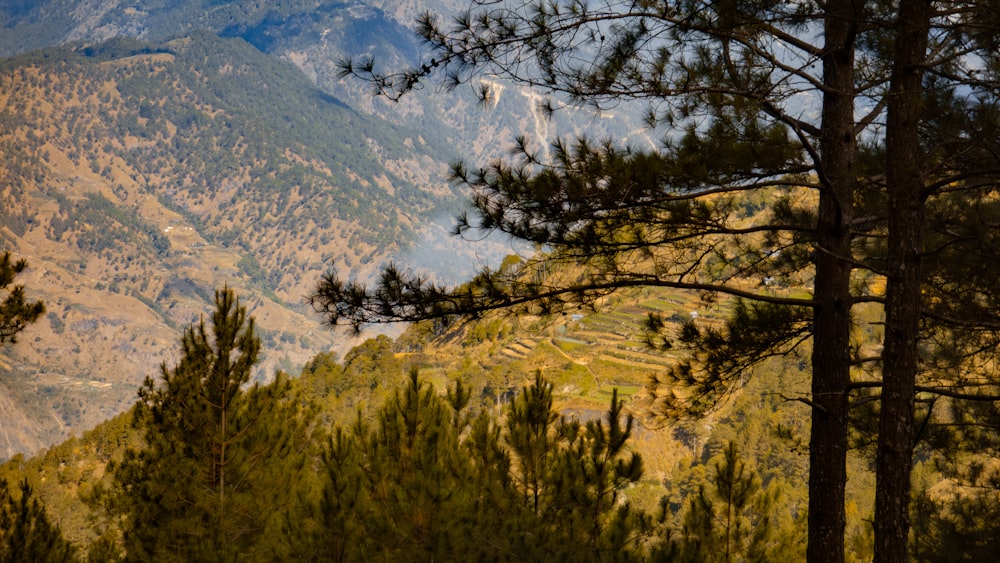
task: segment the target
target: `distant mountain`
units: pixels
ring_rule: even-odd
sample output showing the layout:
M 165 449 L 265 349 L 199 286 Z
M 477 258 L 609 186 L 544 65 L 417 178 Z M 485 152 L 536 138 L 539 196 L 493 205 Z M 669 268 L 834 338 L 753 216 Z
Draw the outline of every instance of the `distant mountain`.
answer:
M 266 31 L 270 30 L 275 37 L 282 37 L 299 32 L 315 23 L 342 15 L 344 11 L 366 6 L 360 2 L 289 0 L 262 2 L 235 2 L 208 0 L 159 0 L 135 1 L 107 0 L 96 2 L 84 0 L 37 0 L 27 1 L 11 0 L 0 6 L 0 24 L 8 31 L 0 39 L 0 55 L 6 56 L 77 41 L 98 42 L 116 37 L 130 37 L 157 42 L 170 40 L 187 35 L 196 30 L 204 30 L 219 33 L 225 30 L 257 30 L 256 36 L 262 41 L 269 42 Z M 403 1 L 391 3 L 403 5 L 415 3 Z
M 650 142 L 636 120 L 624 114 L 609 117 L 571 108 L 547 120 L 536 106 L 540 95 L 509 85 L 498 85 L 501 93 L 492 107 L 481 107 L 468 92 L 441 93 L 432 86 L 396 104 L 373 98 L 363 83 L 337 80 L 337 60 L 369 54 L 390 69 L 421 60 L 419 41 L 406 27 L 424 8 L 443 15 L 460 4 L 457 0 L 334 2 L 104 2 L 51 0 L 39 2 L 5 2 L 0 12 L 0 102 L 0 247 L 27 259 L 31 267 L 23 282 L 50 307 L 46 320 L 30 328 L 18 345 L 0 351 L 0 458 L 34 450 L 92 426 L 134 403 L 137 384 L 175 356 L 179 330 L 206 312 L 214 288 L 227 284 L 240 290 L 257 318 L 268 354 L 258 376 L 266 379 L 278 366 L 294 373 L 316 351 L 346 349 L 350 339 L 324 329 L 302 300 L 330 266 L 366 280 L 388 259 L 434 272 L 442 282 L 462 281 L 473 263 L 505 248 L 463 245 L 445 235 L 463 197 L 446 182 L 447 164 L 461 157 L 476 165 L 504 152 L 518 133 L 542 147 L 554 135 L 587 135 Z

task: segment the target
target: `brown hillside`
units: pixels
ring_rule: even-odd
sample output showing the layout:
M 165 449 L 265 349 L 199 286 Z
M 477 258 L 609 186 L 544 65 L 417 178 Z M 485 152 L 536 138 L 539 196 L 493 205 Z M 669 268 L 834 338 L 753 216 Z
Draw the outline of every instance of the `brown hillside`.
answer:
M 0 70 L 0 246 L 29 261 L 29 270 L 17 280 L 47 305 L 48 316 L 27 331 L 16 345 L 0 350 L 3 422 L 0 426 L 0 460 L 22 451 L 28 453 L 107 419 L 134 402 L 137 384 L 175 356 L 180 330 L 208 310 L 214 288 L 235 286 L 256 319 L 267 353 L 256 377 L 267 378 L 278 368 L 295 370 L 318 350 L 346 348 L 351 340 L 325 330 L 303 301 L 323 271 L 333 263 L 364 277 L 427 225 L 420 214 L 430 212 L 443 187 L 425 183 L 445 167 L 425 155 L 359 141 L 360 124 L 336 124 L 343 116 L 308 96 L 309 82 L 294 72 L 251 60 L 255 53 L 244 44 L 212 39 L 204 46 L 190 39 L 172 44 L 169 51 L 93 60 L 68 52 L 5 61 Z M 273 92 L 291 105 L 284 109 L 263 97 L 280 82 L 304 95 L 305 103 L 290 93 Z M 262 106 L 286 113 L 291 133 L 274 129 Z M 387 170 L 419 169 L 425 190 Z M 355 156 L 334 154 L 335 144 L 353 137 Z

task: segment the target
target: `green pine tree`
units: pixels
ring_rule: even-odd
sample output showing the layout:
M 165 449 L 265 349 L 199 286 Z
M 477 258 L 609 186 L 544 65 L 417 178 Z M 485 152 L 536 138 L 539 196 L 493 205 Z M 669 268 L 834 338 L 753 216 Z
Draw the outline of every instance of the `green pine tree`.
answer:
M 1000 517 L 1000 483 L 994 474 L 992 483 L 968 488 L 955 497 L 937 498 L 927 489 L 916 492 L 913 505 L 913 529 L 912 548 L 914 561 L 933 563 L 950 563 L 987 561 L 995 558 L 1000 549 L 1000 527 L 997 523 Z
M 549 466 L 557 450 L 555 431 L 556 424 L 559 420 L 559 415 L 553 408 L 552 384 L 543 379 L 540 371 L 536 371 L 534 383 L 523 388 L 511 405 L 507 414 L 505 439 L 516 461 L 514 480 L 529 509 L 536 515 L 542 514 L 546 480 L 549 476 Z
M 379 552 L 388 559 L 402 558 L 432 560 L 446 560 L 456 558 L 462 538 L 461 528 L 452 524 L 460 514 L 472 473 L 468 458 L 459 446 L 459 428 L 453 423 L 458 411 L 420 378 L 414 368 L 406 384 L 378 413 L 375 424 L 362 438 L 367 452 L 361 464 L 372 508 L 380 517 L 369 521 L 369 533 L 379 540 Z
M 716 457 L 708 483 L 699 485 L 697 491 L 690 496 L 682 517 L 682 533 L 673 548 L 680 561 L 730 563 L 736 561 L 773 561 L 789 552 L 786 537 L 782 537 L 781 520 L 774 514 L 780 489 L 774 484 L 765 490 L 758 475 L 741 460 L 736 445 L 730 441 L 722 454 Z
M 623 404 L 615 395 L 606 422 L 594 421 L 586 424 L 560 419 L 551 406 L 551 385 L 537 375 L 534 384 L 523 389 L 502 425 L 487 410 L 472 418 L 465 414 L 470 395 L 459 383 L 440 396 L 413 371 L 405 385 L 382 406 L 372 424 L 359 417 L 349 431 L 337 427 L 328 440 L 323 457 L 326 478 L 316 520 L 322 524 L 311 542 L 319 558 L 334 561 L 374 560 L 383 561 L 444 560 L 502 561 L 625 561 L 642 559 L 645 541 L 653 531 L 653 520 L 624 501 L 623 491 L 641 476 L 641 458 L 626 451 L 632 421 L 622 415 Z
M 5 480 L 0 479 L 0 563 L 42 562 L 65 562 L 77 560 L 75 550 L 69 542 L 63 538 L 58 527 L 50 522 L 44 508 L 35 496 L 26 479 L 19 484 L 19 496 L 12 491 Z
M 346 431 L 338 426 L 329 437 L 322 454 L 324 482 L 318 506 L 319 514 L 317 518 L 319 525 L 315 536 L 310 543 L 310 551 L 322 561 L 344 562 L 362 559 L 370 553 L 370 545 L 366 537 L 365 518 L 369 509 L 367 492 L 364 487 L 359 457 L 363 452 L 356 438 L 357 434 Z
M 468 476 L 459 448 L 458 431 L 453 423 L 454 414 L 449 406 L 413 369 L 407 381 L 377 412 L 373 423 L 366 421 L 360 413 L 349 431 L 337 426 L 328 439 L 322 456 L 325 480 L 319 501 L 318 532 L 313 539 L 314 549 L 323 559 L 331 561 L 425 559 L 447 559 L 454 548 L 451 539 L 457 531 L 449 522 L 457 510 L 452 500 L 464 484 L 460 476 Z
M 626 448 L 633 424 L 632 416 L 623 417 L 623 404 L 615 391 L 605 421 L 592 420 L 585 424 L 559 416 L 553 407 L 552 385 L 536 373 L 534 383 L 523 388 L 507 413 L 505 441 L 511 452 L 511 470 L 514 489 L 527 513 L 521 516 L 523 529 L 531 531 L 521 542 L 520 551 L 527 557 L 542 560 L 589 561 L 629 560 L 641 554 L 643 541 L 653 531 L 653 522 L 648 516 L 632 508 L 623 496 L 625 489 L 640 479 L 642 472 L 642 457 Z
M 45 311 L 44 304 L 40 301 L 31 301 L 26 299 L 25 291 L 22 285 L 11 286 L 17 276 L 28 266 L 25 260 L 12 261 L 11 254 L 8 250 L 0 258 L 0 295 L 6 294 L 0 302 L 0 344 L 16 341 L 16 336 L 30 324 L 36 321 Z
M 142 388 L 134 424 L 144 432 L 145 448 L 127 451 L 123 460 L 112 467 L 117 488 L 112 507 L 122 513 L 126 553 L 129 560 L 188 561 L 229 561 L 279 549 L 270 528 L 281 525 L 280 517 L 291 509 L 303 461 L 310 411 L 292 399 L 288 380 L 280 373 L 274 384 L 248 386 L 260 348 L 253 323 L 231 289 L 217 290 L 210 331 L 204 321 L 184 331 L 182 358 L 174 368 L 161 367 L 161 382 L 147 378 Z

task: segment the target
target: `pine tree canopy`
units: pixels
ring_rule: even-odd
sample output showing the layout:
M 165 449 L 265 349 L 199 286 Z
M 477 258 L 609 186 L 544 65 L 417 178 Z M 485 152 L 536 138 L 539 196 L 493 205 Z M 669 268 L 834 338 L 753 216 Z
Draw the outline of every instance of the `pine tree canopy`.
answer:
M 653 519 L 631 505 L 624 492 L 642 476 L 642 457 L 628 449 L 633 420 L 623 414 L 623 404 L 615 392 L 605 419 L 585 423 L 560 417 L 552 408 L 551 385 L 538 375 L 518 396 L 503 427 L 487 410 L 472 418 L 466 411 L 470 393 L 458 382 L 441 396 L 413 370 L 404 385 L 383 405 L 372 423 L 360 419 L 348 430 L 337 426 L 329 437 L 323 455 L 325 482 L 320 502 L 321 525 L 313 539 L 314 553 L 335 561 L 373 560 L 572 561 L 637 561 L 647 553 L 647 542 L 656 543 Z
M 302 462 L 313 410 L 292 397 L 287 377 L 279 373 L 273 383 L 249 385 L 260 348 L 253 321 L 230 288 L 217 290 L 210 328 L 202 321 L 184 331 L 181 358 L 175 367 L 161 366 L 160 382 L 148 377 L 141 390 L 134 424 L 143 431 L 145 448 L 127 451 L 122 462 L 112 466 L 117 492 L 113 508 L 124 516 L 125 550 L 128 560 L 233 560 L 246 557 L 283 556 L 280 552 L 267 552 L 285 544 L 269 534 L 283 523 L 273 518 L 285 515 L 300 486 L 290 468 Z

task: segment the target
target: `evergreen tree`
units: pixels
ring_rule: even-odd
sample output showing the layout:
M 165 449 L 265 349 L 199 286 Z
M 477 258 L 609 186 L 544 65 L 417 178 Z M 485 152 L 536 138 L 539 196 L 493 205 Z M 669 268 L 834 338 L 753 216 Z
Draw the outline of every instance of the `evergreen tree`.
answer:
M 329 438 L 322 456 L 325 478 L 319 503 L 317 536 L 312 543 L 311 551 L 324 561 L 341 562 L 357 560 L 370 553 L 365 530 L 365 516 L 369 509 L 367 505 L 368 500 L 358 457 L 363 451 L 355 439 L 355 435 L 344 431 L 342 427 L 337 427 Z
M 326 559 L 338 561 L 369 560 L 447 560 L 456 558 L 463 545 L 462 533 L 469 530 L 455 524 L 462 519 L 463 502 L 473 476 L 469 462 L 459 445 L 459 434 L 465 427 L 456 418 L 465 406 L 461 400 L 452 404 L 436 394 L 431 386 L 421 381 L 415 368 L 404 387 L 396 392 L 378 411 L 373 425 L 369 425 L 360 416 L 349 432 L 337 427 L 328 441 L 323 457 L 326 476 L 319 507 L 321 528 L 315 542 L 317 551 Z
M 11 491 L 6 481 L 0 478 L 0 562 L 6 563 L 35 562 L 64 562 L 76 560 L 76 553 L 71 544 L 63 538 L 58 527 L 50 522 L 43 506 L 33 494 L 32 489 L 26 479 L 19 484 L 19 496 Z
M 607 424 L 593 421 L 585 425 L 569 420 L 545 425 L 544 437 L 534 422 L 559 420 L 551 407 L 551 385 L 538 377 L 534 385 L 525 388 L 516 403 L 521 407 L 519 422 L 500 425 L 485 411 L 471 420 L 464 412 L 470 395 L 458 384 L 441 397 L 412 370 L 406 384 L 379 411 L 373 426 L 359 418 L 349 431 L 334 429 L 323 456 L 326 477 L 319 505 L 321 528 L 311 541 L 322 560 L 349 561 L 359 560 L 592 561 L 637 560 L 643 556 L 644 542 L 653 532 L 653 520 L 623 501 L 620 494 L 642 474 L 638 455 L 624 455 L 632 421 L 621 421 L 622 402 L 614 397 Z M 531 465 L 530 459 L 539 459 L 535 447 L 523 447 L 512 457 L 504 444 L 523 443 L 527 434 L 546 443 L 545 462 Z
M 430 560 L 446 560 L 456 558 L 462 541 L 461 533 L 451 520 L 461 514 L 461 503 L 471 475 L 469 461 L 459 446 L 459 429 L 453 422 L 454 416 L 465 404 L 451 405 L 435 393 L 432 387 L 421 381 L 415 368 L 402 391 L 379 412 L 375 427 L 364 436 L 366 454 L 361 464 L 372 506 L 378 517 L 369 521 L 368 533 L 379 539 L 379 550 L 388 561 L 403 558 Z
M 739 457 L 737 447 L 730 441 L 719 460 L 717 457 L 709 485 L 700 485 L 696 493 L 692 494 L 683 516 L 682 536 L 675 547 L 679 560 L 695 562 L 772 561 L 787 553 L 789 546 L 784 543 L 775 513 L 775 499 L 778 489 L 762 490 L 761 480 Z
M 555 440 L 555 427 L 560 415 L 553 409 L 552 384 L 542 379 L 541 372 L 537 370 L 533 384 L 524 388 L 511 405 L 506 420 L 506 441 L 517 462 L 514 473 L 514 482 L 523 495 L 525 504 L 536 515 L 540 515 L 543 508 L 544 485 L 549 475 L 549 466 L 557 451 Z
M 644 515 L 634 509 L 620 497 L 626 488 L 640 479 L 643 471 L 642 460 L 638 453 L 628 451 L 626 446 L 632 432 L 633 418 L 629 415 L 622 420 L 623 405 L 615 389 L 605 422 L 593 420 L 581 425 L 575 422 L 563 422 L 558 429 L 559 436 L 568 442 L 553 464 L 550 487 L 554 489 L 555 510 L 551 521 L 568 535 L 563 545 L 571 546 L 573 550 L 567 560 L 588 561 L 636 560 L 640 552 L 635 547 L 651 533 L 652 522 Z
M 44 304 L 40 301 L 30 301 L 26 299 L 24 287 L 20 285 L 11 286 L 17 276 L 28 266 L 25 260 L 12 261 L 11 254 L 8 250 L 0 259 L 0 295 L 6 294 L 0 302 L 0 344 L 16 341 L 16 336 L 30 324 L 36 321 L 45 311 Z
M 49 522 L 43 508 L 36 498 L 32 498 L 32 490 L 26 480 L 20 484 L 20 498 L 15 499 L 5 480 L 0 480 L 0 561 L 68 561 L 75 557 L 74 550 L 62 537 L 58 528 Z M 0 345 L 16 342 L 17 335 L 46 312 L 42 301 L 30 301 L 26 299 L 24 287 L 20 285 L 11 286 L 17 276 L 27 268 L 27 263 L 24 259 L 13 262 L 10 251 L 5 251 L 0 259 L 0 315 Z
M 468 535 L 475 547 L 470 553 L 475 553 L 479 561 L 500 561 L 526 558 L 526 544 L 530 543 L 532 534 L 537 531 L 538 516 L 530 511 L 515 487 L 515 481 L 510 454 L 504 446 L 502 435 L 503 425 L 487 410 L 483 410 L 471 423 L 467 436 L 463 443 L 472 463 L 473 473 L 472 489 L 464 522 L 469 530 Z
M 507 413 L 505 442 L 510 447 L 512 482 L 522 508 L 525 530 L 531 530 L 531 535 L 526 537 L 522 549 L 530 558 L 572 561 L 598 561 L 629 560 L 641 556 L 644 542 L 653 532 L 653 520 L 623 501 L 622 495 L 626 488 L 640 479 L 642 472 L 641 456 L 626 449 L 633 423 L 631 415 L 623 418 L 623 405 L 615 390 L 605 422 L 593 420 L 585 424 L 559 416 L 553 408 L 552 385 L 537 373 L 534 382 L 522 389 Z
M 1000 549 L 1000 527 L 997 523 L 1000 516 L 1000 482 L 995 474 L 977 486 L 961 487 L 949 494 L 957 495 L 952 497 L 937 495 L 926 489 L 918 492 L 914 498 L 913 559 L 922 562 L 949 563 L 993 560 Z
M 124 555 L 119 541 L 113 536 L 110 530 L 102 534 L 96 539 L 89 544 L 87 551 L 87 559 L 88 563 L 118 563 L 124 560 Z
M 129 560 L 175 560 L 228 561 L 277 548 L 267 542 L 278 539 L 269 533 L 272 516 L 285 514 L 296 489 L 309 413 L 291 398 L 288 380 L 280 373 L 273 384 L 247 386 L 260 349 L 253 324 L 231 289 L 216 290 L 215 309 L 211 318 L 211 337 L 204 321 L 187 329 L 182 337 L 182 358 L 174 368 L 161 367 L 161 383 L 148 377 L 140 391 L 140 401 L 134 423 L 143 432 L 145 448 L 127 451 L 123 460 L 112 468 L 118 490 L 113 507 L 122 513 L 126 553 Z
M 321 283 L 312 303 L 334 324 L 441 318 L 516 307 L 545 313 L 593 303 L 613 291 L 636 286 L 675 287 L 736 296 L 752 303 L 736 308 L 733 324 L 719 331 L 686 325 L 677 338 L 703 361 L 682 363 L 659 388 L 667 414 L 702 411 L 728 390 L 745 367 L 813 337 L 811 404 L 808 560 L 843 561 L 848 410 L 852 393 L 881 387 L 881 413 L 877 455 L 876 559 L 905 561 L 910 468 L 916 431 L 914 413 L 924 323 L 959 332 L 1000 324 L 994 311 L 973 322 L 934 312 L 924 290 L 931 281 L 923 264 L 925 256 L 966 240 L 926 214 L 926 206 L 959 193 L 978 201 L 993 199 L 1000 162 L 996 143 L 999 17 L 991 1 L 927 2 L 923 0 L 811 3 L 612 1 L 592 5 L 571 0 L 476 3 L 446 29 L 430 13 L 420 20 L 420 32 L 434 49 L 430 62 L 395 74 L 376 71 L 372 60 L 345 64 L 344 72 L 370 81 L 379 92 L 395 99 L 427 82 L 442 67 L 451 86 L 484 75 L 498 76 L 597 106 L 633 99 L 650 102 L 649 124 L 668 129 L 662 149 L 648 153 L 581 141 L 555 143 L 547 160 L 520 143 L 517 158 L 475 172 L 457 165 L 454 176 L 473 190 L 474 218 L 460 218 L 458 228 L 498 231 L 551 250 L 534 261 L 586 267 L 586 276 L 568 281 L 484 270 L 474 281 L 451 291 L 389 266 L 373 290 L 329 275 Z M 881 380 L 852 380 L 852 366 L 873 361 L 851 353 L 852 306 L 865 302 L 884 303 L 886 318 Z M 809 271 L 815 278 L 811 298 L 782 297 L 748 288 L 745 280 Z M 740 220 L 739 197 L 752 191 L 774 199 L 770 213 L 750 226 Z M 943 287 L 952 295 L 994 292 L 990 285 L 974 287 L 945 272 Z M 887 276 L 887 295 L 873 294 L 862 280 L 874 274 Z M 926 248 L 925 235 L 931 230 L 945 239 L 940 247 Z M 960 112 L 931 102 L 941 97 L 957 101 Z
M 930 402 L 918 413 L 925 440 L 919 447 L 922 462 L 916 465 L 918 487 L 912 508 L 913 532 L 911 539 L 914 560 L 936 562 L 959 561 L 978 561 L 992 558 L 1000 549 L 1000 473 L 996 461 L 1000 455 L 1000 404 L 996 401 L 964 401 L 946 396 Z M 981 366 L 980 374 L 994 381 L 998 375 L 990 360 Z

